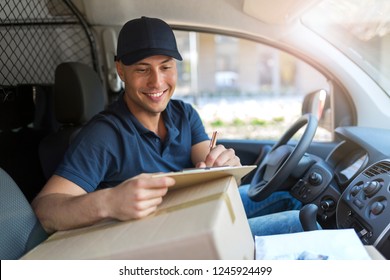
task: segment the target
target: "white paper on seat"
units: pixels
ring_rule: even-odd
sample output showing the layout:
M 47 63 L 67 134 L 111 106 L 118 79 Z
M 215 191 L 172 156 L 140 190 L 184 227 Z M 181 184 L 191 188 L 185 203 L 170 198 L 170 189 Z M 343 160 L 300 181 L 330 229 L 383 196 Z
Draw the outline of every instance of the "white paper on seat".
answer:
M 256 255 L 256 259 L 267 260 L 297 260 L 302 259 L 311 260 L 316 259 L 339 260 L 367 260 L 371 259 L 363 245 L 353 229 L 335 229 L 333 230 L 325 230 L 309 231 L 305 232 L 255 237 Z

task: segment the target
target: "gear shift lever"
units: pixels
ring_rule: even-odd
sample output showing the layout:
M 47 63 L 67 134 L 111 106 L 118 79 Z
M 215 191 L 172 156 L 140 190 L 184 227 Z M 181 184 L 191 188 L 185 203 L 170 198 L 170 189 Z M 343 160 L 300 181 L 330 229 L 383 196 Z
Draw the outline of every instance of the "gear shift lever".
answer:
M 307 204 L 301 208 L 299 215 L 299 217 L 303 230 L 306 231 L 318 230 L 317 221 L 316 219 L 318 207 L 314 204 Z

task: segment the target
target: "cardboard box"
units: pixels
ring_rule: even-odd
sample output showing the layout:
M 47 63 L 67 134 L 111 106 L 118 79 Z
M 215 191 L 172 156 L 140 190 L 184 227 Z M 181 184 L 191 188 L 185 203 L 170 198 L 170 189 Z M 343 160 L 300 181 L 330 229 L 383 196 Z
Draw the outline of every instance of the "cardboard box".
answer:
M 178 188 L 168 192 L 156 213 L 143 219 L 126 222 L 111 221 L 85 228 L 55 233 L 47 240 L 25 255 L 22 259 L 198 259 L 202 260 L 211 259 L 254 259 L 254 241 L 247 220 L 234 176 L 230 176 L 183 188 Z

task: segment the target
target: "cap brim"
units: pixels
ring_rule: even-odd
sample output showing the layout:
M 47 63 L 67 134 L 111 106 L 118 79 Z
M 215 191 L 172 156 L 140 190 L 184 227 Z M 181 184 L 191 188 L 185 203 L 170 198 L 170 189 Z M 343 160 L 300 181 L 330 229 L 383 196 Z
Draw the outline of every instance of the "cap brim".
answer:
M 121 61 L 123 64 L 127 65 L 131 65 L 145 58 L 156 55 L 163 55 L 167 56 L 172 57 L 180 61 L 182 61 L 182 57 L 178 51 L 167 50 L 161 49 L 144 49 L 146 50 L 142 50 L 135 52 L 123 55 L 117 59 Z

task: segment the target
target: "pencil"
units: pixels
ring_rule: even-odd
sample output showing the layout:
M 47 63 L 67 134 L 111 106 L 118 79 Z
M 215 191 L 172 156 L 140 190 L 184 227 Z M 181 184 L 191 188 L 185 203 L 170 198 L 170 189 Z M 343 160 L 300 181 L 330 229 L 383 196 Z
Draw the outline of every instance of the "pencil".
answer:
M 214 131 L 211 138 L 210 143 L 210 147 L 209 145 L 210 151 L 215 147 L 215 146 L 217 139 L 217 133 L 219 132 L 215 131 Z

